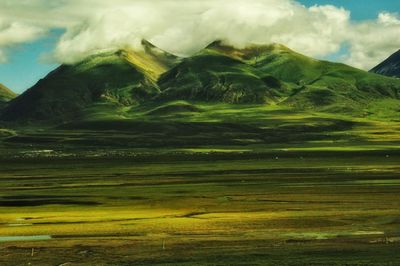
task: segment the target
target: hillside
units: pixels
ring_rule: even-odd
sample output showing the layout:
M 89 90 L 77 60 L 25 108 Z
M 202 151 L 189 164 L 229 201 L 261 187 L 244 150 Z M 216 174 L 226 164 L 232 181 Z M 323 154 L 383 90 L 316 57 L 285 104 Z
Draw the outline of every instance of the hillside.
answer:
M 262 79 L 253 67 L 238 60 L 223 55 L 215 54 L 200 53 L 192 57 L 186 59 L 180 64 L 161 76 L 158 84 L 161 90 L 161 93 L 158 98 L 165 100 L 186 100 L 230 103 L 234 104 L 239 103 L 270 103 L 274 102 L 282 89 L 280 82 L 272 77 Z
M 17 96 L 16 95 L 16 94 L 9 89 L 7 87 L 0 83 L 0 108 L 2 108 L 4 107 L 6 102 L 8 102 Z
M 400 77 L 400 50 L 399 50 L 381 63 L 369 71 L 371 72 L 391 77 Z
M 52 72 L 23 94 L 9 104 L 2 115 L 2 119 L 10 121 L 19 120 L 67 120 L 84 115 L 83 109 L 96 105 L 105 106 L 112 110 L 112 106 L 133 106 L 151 98 L 158 93 L 156 82 L 160 74 L 166 71 L 177 58 L 158 49 L 145 42 L 143 51 L 136 52 L 127 50 L 97 54 L 89 57 L 79 63 L 72 65 L 63 65 Z
M 298 53 L 280 44 L 259 46 L 255 45 L 240 49 L 216 41 L 192 56 L 182 59 L 168 53 L 144 40 L 142 51 L 123 50 L 92 55 L 81 62 L 73 65 L 62 65 L 26 92 L 12 101 L 5 109 L 1 116 L 2 120 L 13 121 L 23 121 L 52 120 L 58 122 L 74 120 L 123 119 L 130 118 L 137 107 L 146 106 L 157 107 L 169 102 L 186 101 L 191 105 L 179 106 L 174 105 L 167 107 L 169 113 L 171 109 L 184 110 L 198 110 L 196 105 L 200 103 L 219 104 L 257 104 L 283 107 L 301 111 L 314 111 L 358 116 L 397 117 L 400 106 L 400 80 L 360 70 L 343 64 L 317 60 Z M 154 115 L 163 115 L 159 109 Z
M 239 60 L 255 69 L 259 77 L 272 76 L 285 84 L 288 89 L 286 95 L 283 95 L 281 104 L 302 108 L 315 109 L 326 111 L 342 111 L 346 109 L 353 111 L 362 107 L 377 99 L 390 98 L 399 98 L 400 94 L 400 81 L 392 78 L 388 78 L 351 67 L 343 64 L 317 60 L 298 53 L 282 45 L 277 44 L 262 46 L 253 46 L 243 49 L 236 49 L 228 45 L 224 45 L 220 42 L 214 42 L 205 50 L 220 54 Z

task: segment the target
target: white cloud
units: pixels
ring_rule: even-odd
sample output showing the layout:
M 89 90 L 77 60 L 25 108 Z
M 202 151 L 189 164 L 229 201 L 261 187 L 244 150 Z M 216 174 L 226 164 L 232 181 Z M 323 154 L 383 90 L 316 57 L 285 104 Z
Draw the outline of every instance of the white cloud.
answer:
M 142 38 L 148 39 L 161 48 L 174 53 L 186 55 L 193 53 L 216 39 L 221 39 L 236 46 L 242 47 L 251 43 L 262 44 L 276 42 L 283 43 L 294 49 L 312 56 L 323 56 L 337 51 L 343 41 L 343 30 L 348 27 L 350 16 L 349 12 L 343 9 L 332 6 L 315 6 L 308 9 L 294 1 L 288 0 L 233 0 L 228 4 L 223 0 L 208 0 L 204 1 L 192 0 L 181 1 L 157 0 L 149 2 L 140 0 L 132 1 L 119 0 L 111 6 L 105 1 L 86 17 L 85 21 L 68 29 L 58 45 L 55 55 L 58 60 L 73 62 L 96 50 L 101 49 L 124 47 L 128 45 L 137 47 Z
M 393 53 L 400 49 L 400 20 L 396 14 L 384 12 L 379 14 L 378 18 L 374 21 L 365 22 L 353 25 L 350 33 L 348 37 L 348 41 L 350 45 L 349 55 L 344 58 L 344 61 L 349 64 L 364 69 L 370 69 L 385 59 Z
M 10 22 L 4 21 L 0 19 L 0 63 L 3 63 L 7 61 L 7 58 L 5 50 L 10 47 L 14 46 L 14 45 L 23 43 L 31 41 L 41 36 L 45 33 L 44 29 L 36 26 L 30 25 L 25 24 L 21 22 Z
M 400 47 L 398 38 L 400 23 L 397 14 L 381 13 L 375 21 L 356 23 L 351 21 L 350 12 L 344 9 L 330 5 L 316 6 L 307 8 L 293 0 L 156 0 L 149 1 L 145 0 L 54 0 L 50 1 L 44 0 L 2 0 L 0 4 L 0 16 L 11 25 L 19 25 L 20 32 L 13 42 L 8 42 L 8 46 L 39 38 L 44 32 L 52 28 L 63 28 L 67 31 L 61 38 L 54 52 L 54 58 L 61 62 L 75 62 L 96 51 L 106 49 L 116 49 L 128 46 L 138 48 L 142 39 L 148 39 L 161 48 L 174 53 L 184 55 L 192 54 L 217 38 L 240 47 L 250 44 L 282 43 L 293 49 L 311 56 L 322 57 L 338 52 L 343 44 L 349 44 L 349 54 L 342 60 L 353 65 L 368 69 Z M 0 59 L 5 58 L 1 51 L 6 44 L 2 43 L 0 37 Z M 6 31 L 0 27 L 0 36 Z
M 386 12 L 381 12 L 378 16 L 378 23 L 387 26 L 396 25 L 400 25 L 400 21 L 397 14 Z

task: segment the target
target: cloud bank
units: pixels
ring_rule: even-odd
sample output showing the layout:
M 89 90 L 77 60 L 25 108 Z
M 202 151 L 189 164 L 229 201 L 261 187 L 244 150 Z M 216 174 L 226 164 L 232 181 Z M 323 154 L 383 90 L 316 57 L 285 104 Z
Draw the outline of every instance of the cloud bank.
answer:
M 393 14 L 385 12 L 381 12 L 375 21 L 369 21 L 353 25 L 347 40 L 350 45 L 349 48 L 349 54 L 344 58 L 344 62 L 359 68 L 369 69 L 375 66 L 393 53 L 400 49 L 400 19 L 398 14 Z
M 239 47 L 254 44 L 283 43 L 293 49 L 311 56 L 322 58 L 339 52 L 344 45 L 349 49 L 348 53 L 342 56 L 341 61 L 367 70 L 400 48 L 400 21 L 397 15 L 384 12 L 374 21 L 352 22 L 350 12 L 342 8 L 329 5 L 315 6 L 308 8 L 292 0 L 156 0 L 149 1 L 143 0 L 67 0 L 22 0 L 18 1 L 2 0 L 0 5 L 0 60 L 5 60 L 5 48 L 21 43 L 28 42 L 41 37 L 48 31 L 55 28 L 65 29 L 65 34 L 61 37 L 52 56 L 61 63 L 73 63 L 88 55 L 100 50 L 127 47 L 139 48 L 142 39 L 147 39 L 164 50 L 181 55 L 190 55 L 213 41 L 218 39 Z
M 44 35 L 45 31 L 43 28 L 33 25 L 23 23 L 16 21 L 15 22 L 5 21 L 0 18 L 0 63 L 3 63 L 7 61 L 7 57 L 4 48 L 11 47 L 17 44 L 19 44 L 34 40 Z

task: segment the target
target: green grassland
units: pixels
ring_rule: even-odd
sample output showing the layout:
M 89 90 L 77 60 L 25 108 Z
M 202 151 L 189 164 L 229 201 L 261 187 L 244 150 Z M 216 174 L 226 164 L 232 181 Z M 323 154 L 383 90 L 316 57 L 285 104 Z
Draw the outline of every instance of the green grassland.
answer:
M 0 210 L 0 265 L 122 265 L 386 265 L 395 265 L 400 262 L 397 251 L 400 245 L 399 216 L 400 169 L 398 164 L 400 157 L 400 151 L 388 151 L 390 158 L 380 151 L 360 152 L 297 151 L 287 154 L 263 153 L 246 155 L 237 151 L 211 152 L 202 150 L 197 153 L 175 154 L 144 154 L 128 158 L 92 158 L 80 159 L 40 158 L 3 160 L 1 169 Z M 4 236 L 20 237 L 20 241 L 1 242 Z M 24 241 L 23 236 L 36 236 L 38 241 Z
M 388 106 L 392 103 L 392 107 L 381 113 L 368 113 L 368 109 L 359 111 L 365 116 L 360 118 L 343 115 L 298 110 L 290 107 L 282 107 L 278 105 L 253 105 L 212 104 L 204 102 L 173 101 L 164 104 L 151 103 L 133 107 L 118 106 L 106 102 L 93 105 L 76 117 L 74 122 L 68 122 L 55 125 L 51 124 L 17 126 L 12 124 L 4 124 L 4 128 L 15 128 L 11 130 L 3 130 L 3 153 L 14 153 L 15 149 L 38 150 L 71 150 L 72 154 L 90 150 L 150 149 L 170 151 L 178 151 L 184 149 L 228 149 L 253 151 L 303 149 L 340 149 L 346 150 L 357 149 L 398 149 L 399 133 L 399 121 L 394 114 L 397 102 L 387 102 L 377 101 L 374 105 Z
M 149 103 L 131 108 L 103 102 L 90 107 L 71 123 L 17 126 L 1 132 L 0 166 L 0 265 L 170 265 L 395 265 L 400 263 L 397 251 L 400 244 L 399 217 L 400 193 L 400 123 L 389 113 L 378 117 L 354 117 L 294 109 L 277 105 L 239 105 L 186 101 L 181 100 L 164 103 Z

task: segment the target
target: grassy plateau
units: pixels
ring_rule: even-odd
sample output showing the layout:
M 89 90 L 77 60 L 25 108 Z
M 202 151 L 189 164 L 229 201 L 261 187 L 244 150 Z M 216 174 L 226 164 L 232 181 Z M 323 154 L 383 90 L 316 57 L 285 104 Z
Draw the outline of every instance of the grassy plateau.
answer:
M 0 265 L 122 265 L 395 265 L 400 262 L 397 251 L 400 247 L 400 123 L 395 121 L 358 118 L 311 112 L 301 112 L 275 106 L 214 104 L 180 101 L 160 105 L 140 106 L 129 110 L 124 107 L 113 109 L 114 116 L 103 116 L 112 106 L 105 104 L 87 111 L 81 121 L 52 126 L 26 126 L 3 131 L 0 165 Z

